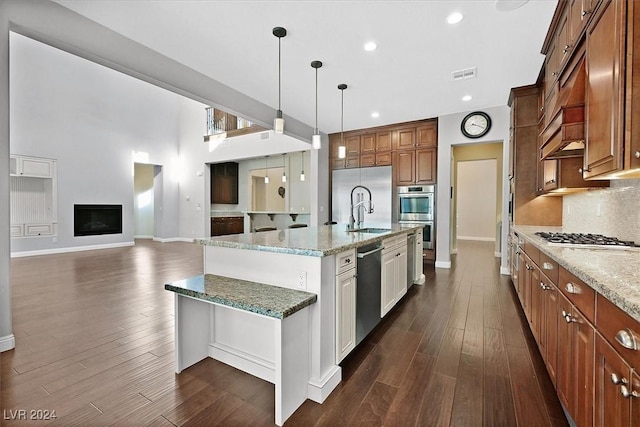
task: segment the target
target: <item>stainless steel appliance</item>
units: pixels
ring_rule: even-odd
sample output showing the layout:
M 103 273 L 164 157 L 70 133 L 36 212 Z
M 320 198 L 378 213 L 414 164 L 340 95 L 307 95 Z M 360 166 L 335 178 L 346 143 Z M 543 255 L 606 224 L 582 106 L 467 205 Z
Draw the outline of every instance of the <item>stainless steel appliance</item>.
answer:
M 396 188 L 396 200 L 395 213 L 400 224 L 414 224 L 423 225 L 423 249 L 434 249 L 435 235 L 435 185 L 426 185 L 424 186 L 405 186 Z
M 363 215 L 365 208 L 370 207 L 368 203 L 360 204 L 355 211 L 356 217 L 359 212 L 366 224 L 390 224 L 392 220 L 392 175 L 391 166 L 380 167 L 358 168 L 333 170 L 332 175 L 332 215 L 331 220 L 341 224 L 348 224 L 351 214 L 352 190 L 357 186 L 366 186 L 370 191 L 373 204 L 375 208 L 373 212 L 369 212 Z M 355 202 L 369 200 L 369 194 L 363 188 L 358 188 L 353 195 Z
M 380 310 L 381 306 L 381 252 L 384 248 L 380 242 L 375 243 L 358 248 L 357 257 L 356 316 L 356 344 L 359 344 L 368 334 L 381 320 Z
M 434 249 L 435 234 L 435 230 L 434 221 L 398 221 L 398 223 L 402 224 L 423 225 L 423 249 Z
M 426 186 L 409 186 L 397 187 L 397 199 L 398 221 L 434 221 L 435 217 L 435 185 L 428 185 Z
M 640 246 L 633 241 L 621 240 L 615 237 L 610 237 L 599 234 L 569 233 L 547 232 L 536 232 L 535 234 L 546 240 L 551 245 L 588 248 L 627 249 L 636 248 Z

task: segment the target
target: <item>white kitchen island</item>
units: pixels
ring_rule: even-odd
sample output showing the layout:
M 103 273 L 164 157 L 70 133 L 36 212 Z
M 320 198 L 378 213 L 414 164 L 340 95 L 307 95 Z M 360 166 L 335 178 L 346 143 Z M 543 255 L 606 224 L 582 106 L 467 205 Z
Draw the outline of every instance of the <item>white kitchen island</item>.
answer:
M 337 281 L 338 273 L 345 254 L 353 253 L 355 262 L 355 248 L 393 238 L 397 241 L 404 235 L 418 231 L 420 227 L 392 224 L 383 227 L 389 231 L 361 232 L 347 232 L 344 224 L 223 236 L 195 240 L 204 246 L 204 276 L 211 275 L 308 292 L 316 296 L 316 301 L 305 307 L 295 323 L 297 327 L 308 332 L 308 351 L 299 351 L 300 357 L 308 360 L 299 365 L 308 372 L 298 373 L 307 379 L 306 397 L 321 404 L 341 380 L 341 369 L 338 363 L 337 351 L 338 309 L 336 305 Z M 190 345 L 199 340 L 201 349 L 198 356 L 176 366 L 178 372 L 208 356 L 273 383 L 273 370 L 281 351 L 288 343 L 283 340 L 291 339 L 283 336 L 282 347 L 277 349 L 273 324 L 245 310 L 217 305 L 206 314 L 192 321 L 193 325 L 176 326 L 176 358 L 181 358 L 181 333 L 198 335 L 189 339 Z M 199 334 L 191 328 L 206 322 L 205 332 Z M 284 422 L 290 414 L 286 413 L 277 423 Z M 186 295 L 176 294 L 176 301 Z M 351 314 L 355 326 L 355 311 Z M 176 323 L 181 317 L 177 311 Z M 181 310 L 176 302 L 176 311 Z

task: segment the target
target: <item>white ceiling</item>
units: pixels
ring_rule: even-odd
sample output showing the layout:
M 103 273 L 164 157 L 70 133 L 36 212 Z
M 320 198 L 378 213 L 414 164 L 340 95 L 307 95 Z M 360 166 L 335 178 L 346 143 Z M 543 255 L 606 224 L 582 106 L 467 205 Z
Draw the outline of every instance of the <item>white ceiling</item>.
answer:
M 506 104 L 510 88 L 535 82 L 543 60 L 540 50 L 556 5 L 557 0 L 532 0 L 516 10 L 505 12 L 495 9 L 496 0 L 444 1 L 320 1 L 300 0 L 296 1 L 60 0 L 60 4 L 121 34 L 274 108 L 274 117 L 278 102 L 278 39 L 272 35 L 272 27 L 283 26 L 289 33 L 282 40 L 282 112 L 314 127 L 315 74 L 310 61 L 319 60 L 325 64 L 318 71 L 318 126 L 321 132 L 332 133 L 340 130 L 340 92 L 336 87 L 341 82 L 350 86 L 344 93 L 344 129 L 348 130 L 433 117 Z M 454 82 L 451 72 L 477 66 L 477 78 Z M 464 19 L 456 25 L 448 25 L 445 18 L 453 11 L 464 13 Z M 363 43 L 372 39 L 379 45 L 375 52 L 364 52 Z M 467 94 L 474 98 L 468 103 L 460 99 Z M 372 111 L 380 112 L 379 118 L 371 118 Z

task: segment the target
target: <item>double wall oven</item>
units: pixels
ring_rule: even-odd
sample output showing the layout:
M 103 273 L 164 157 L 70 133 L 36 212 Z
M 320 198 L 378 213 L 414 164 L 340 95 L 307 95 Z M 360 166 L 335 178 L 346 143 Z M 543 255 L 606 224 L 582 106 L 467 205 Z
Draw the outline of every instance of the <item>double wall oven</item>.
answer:
M 434 226 L 435 214 L 435 185 L 425 185 L 423 186 L 405 186 L 396 188 L 397 200 L 396 204 L 398 223 L 403 224 L 421 224 L 424 226 L 423 233 L 423 249 L 434 249 L 434 238 L 435 230 Z

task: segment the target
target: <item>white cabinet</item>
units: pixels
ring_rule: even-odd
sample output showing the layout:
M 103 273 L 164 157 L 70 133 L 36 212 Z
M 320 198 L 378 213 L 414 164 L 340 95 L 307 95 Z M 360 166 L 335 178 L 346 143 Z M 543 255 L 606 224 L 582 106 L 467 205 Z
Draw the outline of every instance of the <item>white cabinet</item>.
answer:
M 10 233 L 12 238 L 55 235 L 57 231 L 57 197 L 56 160 L 15 155 L 10 155 Z
M 336 364 L 341 361 L 356 347 L 356 288 L 357 284 L 356 273 L 356 258 L 355 249 L 336 254 L 336 317 Z
M 381 266 L 381 317 L 385 316 L 407 292 L 407 236 L 404 234 L 400 236 L 384 240 L 383 243 L 384 249 L 382 253 Z
M 55 160 L 49 159 L 31 157 L 17 156 L 10 156 L 10 175 L 17 176 L 44 178 L 53 178 L 55 165 Z

